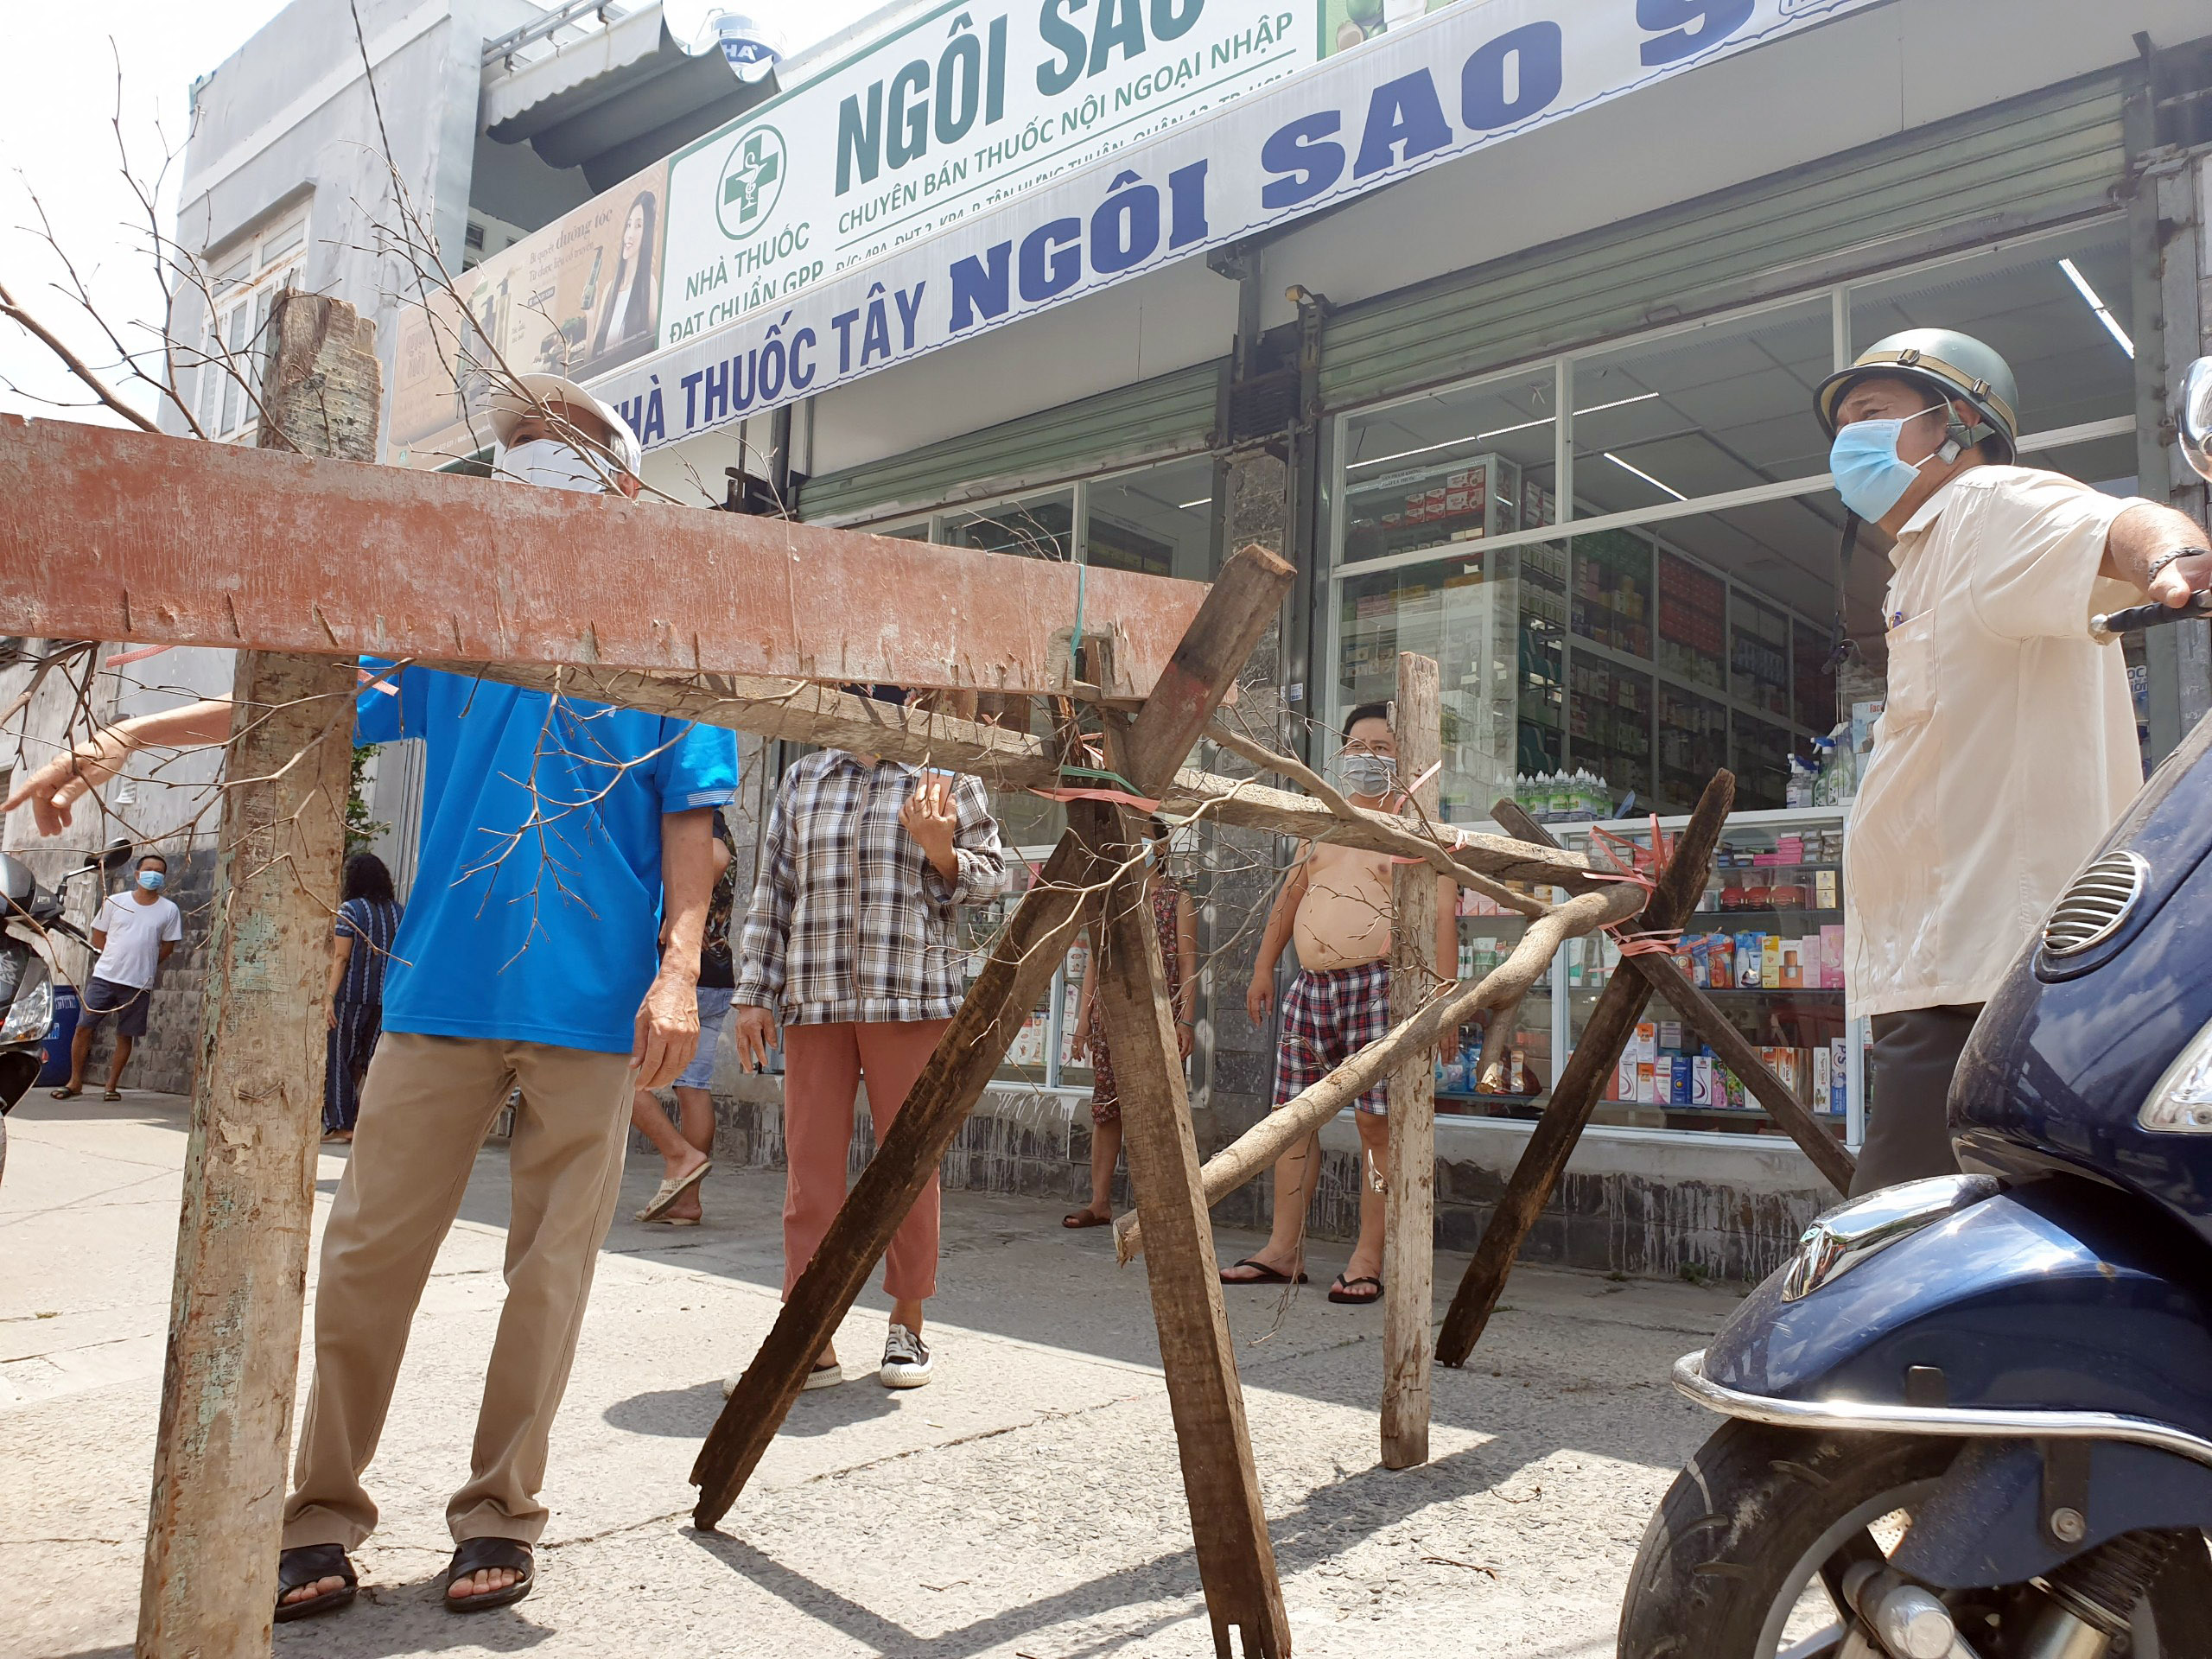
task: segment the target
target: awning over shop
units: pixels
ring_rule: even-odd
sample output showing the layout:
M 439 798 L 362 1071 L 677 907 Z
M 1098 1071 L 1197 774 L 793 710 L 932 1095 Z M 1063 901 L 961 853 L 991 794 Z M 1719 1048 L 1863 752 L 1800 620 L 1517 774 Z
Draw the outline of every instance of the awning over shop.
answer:
M 487 137 L 502 144 L 529 143 L 546 163 L 557 168 L 582 168 L 593 190 L 605 189 L 764 101 L 779 90 L 774 75 L 750 86 L 733 75 L 719 54 L 690 56 L 669 36 L 658 5 L 643 8 L 540 58 L 510 69 L 501 61 L 487 62 L 481 112 Z

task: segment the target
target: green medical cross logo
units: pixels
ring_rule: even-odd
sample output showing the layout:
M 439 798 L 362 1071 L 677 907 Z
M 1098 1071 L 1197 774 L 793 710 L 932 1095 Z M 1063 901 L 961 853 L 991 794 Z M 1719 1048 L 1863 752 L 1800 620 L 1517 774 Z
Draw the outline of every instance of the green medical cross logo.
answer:
M 763 126 L 748 131 L 737 141 L 725 163 L 716 205 L 717 219 L 726 236 L 742 240 L 759 230 L 774 208 L 784 180 L 785 154 L 782 137 L 774 128 Z

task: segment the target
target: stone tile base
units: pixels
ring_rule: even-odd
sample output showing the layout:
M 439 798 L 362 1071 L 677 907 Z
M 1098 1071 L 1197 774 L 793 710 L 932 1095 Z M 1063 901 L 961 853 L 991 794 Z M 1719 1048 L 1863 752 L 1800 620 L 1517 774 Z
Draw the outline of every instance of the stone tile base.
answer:
M 1773 1137 L 1668 1137 L 1588 1138 L 1523 1247 L 1523 1261 L 1631 1274 L 1755 1282 L 1782 1265 L 1810 1217 L 1836 1201 L 1794 1146 Z M 1079 1204 L 1088 1197 L 1090 1125 L 1087 1097 L 1005 1088 L 988 1091 L 944 1157 L 940 1177 L 947 1189 L 1023 1194 Z M 1488 1222 L 1532 1126 L 1490 1121 L 1440 1120 L 1436 1236 L 1440 1249 L 1471 1251 Z M 718 1164 L 778 1168 L 784 1160 L 780 1086 L 774 1077 L 739 1077 L 735 1090 L 715 1089 Z M 1355 1128 L 1341 1121 L 1325 1128 L 1323 1167 L 1308 1218 L 1309 1236 L 1345 1242 L 1357 1235 L 1359 1196 Z M 1269 1224 L 1271 1183 L 1262 1179 L 1229 1197 L 1213 1212 L 1220 1225 L 1262 1230 Z M 859 1105 L 849 1168 L 856 1177 L 874 1152 L 872 1125 Z M 1116 1208 L 1132 1204 L 1125 1168 L 1116 1178 Z M 632 1135 L 632 1155 L 652 1155 L 642 1135 Z

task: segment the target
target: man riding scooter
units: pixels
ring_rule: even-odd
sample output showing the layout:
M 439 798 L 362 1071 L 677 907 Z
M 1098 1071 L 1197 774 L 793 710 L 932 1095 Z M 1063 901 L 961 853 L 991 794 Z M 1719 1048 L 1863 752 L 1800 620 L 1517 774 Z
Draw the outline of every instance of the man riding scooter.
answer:
M 1883 606 L 1888 651 L 1887 699 L 1847 841 L 1847 982 L 1851 1016 L 1873 1018 L 1872 1111 L 1853 1195 L 1916 1178 L 1956 1173 L 1944 1111 L 1957 1061 L 1981 1006 L 2059 893 L 2143 785 L 2132 701 L 2121 652 L 2097 644 L 2087 630 L 2090 615 L 2151 599 L 2177 607 L 2212 582 L 2207 533 L 2183 514 L 2152 501 L 2111 497 L 2061 474 L 2016 466 L 2019 394 L 2007 363 L 1982 342 L 1950 330 L 1916 329 L 1884 339 L 1817 389 L 1816 411 L 1832 439 L 1836 485 L 1847 509 L 1891 537 L 1893 575 Z
M 1955 879 L 2011 915 L 2018 895 L 1956 861 L 2004 858 L 2019 881 L 2040 874 L 2039 850 L 1961 830 L 1966 818 L 2018 816 L 2038 836 L 2085 834 L 2063 789 L 2120 785 L 2133 734 L 2105 728 L 2118 688 L 2117 636 L 2209 611 L 2203 535 L 2142 504 L 2082 500 L 2073 486 L 2005 466 L 1954 467 L 1975 431 L 1946 394 L 1942 438 L 1913 429 L 1929 356 L 1926 336 L 1852 373 L 1897 382 L 1886 414 L 1847 376 L 1830 385 L 1839 484 L 1897 535 L 1888 705 L 1859 814 L 1885 841 L 1852 850 L 1896 956 L 1863 958 L 1897 1012 L 1986 994 L 1948 1095 L 1909 1151 L 1942 1128 L 1962 1170 L 1880 1186 L 1815 1218 L 1789 1261 L 1673 1370 L 1676 1389 L 1724 1419 L 1673 1484 L 1647 1529 L 1622 1607 L 1619 1659 L 2210 1659 L 2212 1652 L 2212 720 L 2202 720 L 2094 844 L 2083 849 L 2039 928 L 2013 948 L 1949 903 Z M 2212 359 L 2187 374 L 2174 422 L 2183 458 L 2212 480 Z M 2011 415 L 2010 392 L 1954 338 L 1936 373 Z M 2101 578 L 2117 571 L 2160 602 L 2091 614 Z M 2011 958 L 1981 964 L 1955 954 L 1966 938 L 1996 939 Z M 1907 490 L 1932 455 L 1948 477 L 1916 507 Z M 2045 678 L 2082 706 L 2054 707 Z

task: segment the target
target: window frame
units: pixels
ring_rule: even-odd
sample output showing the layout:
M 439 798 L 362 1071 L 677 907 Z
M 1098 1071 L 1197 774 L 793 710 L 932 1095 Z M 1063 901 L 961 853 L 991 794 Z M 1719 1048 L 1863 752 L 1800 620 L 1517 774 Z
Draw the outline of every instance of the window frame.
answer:
M 282 216 L 231 245 L 221 260 L 209 257 L 204 263 L 228 267 L 208 283 L 212 291 L 190 407 L 207 438 L 224 442 L 249 442 L 258 424 L 254 401 L 225 363 L 247 359 L 257 378 L 266 365 L 270 343 L 266 328 L 276 294 L 291 287 L 304 267 L 309 243 L 309 212 L 305 207 Z

